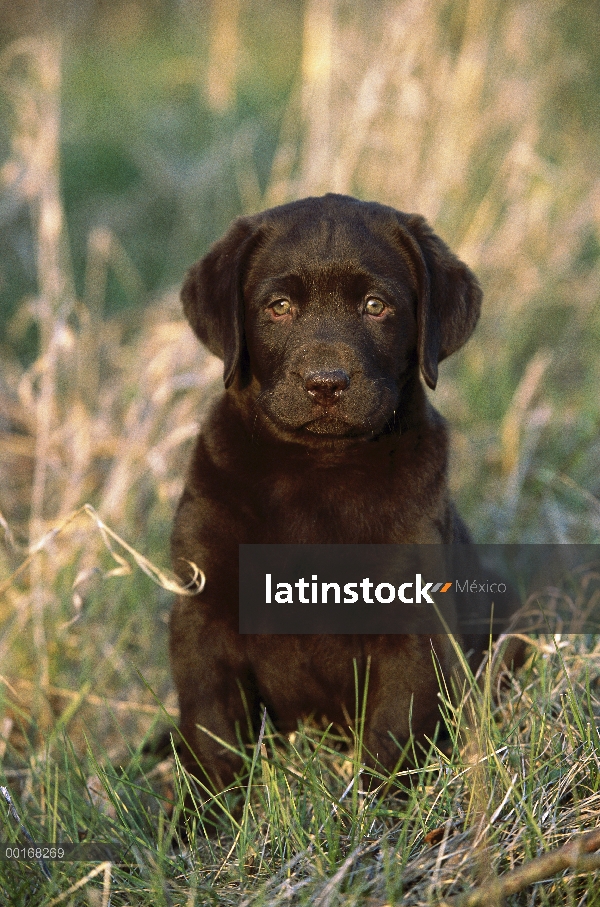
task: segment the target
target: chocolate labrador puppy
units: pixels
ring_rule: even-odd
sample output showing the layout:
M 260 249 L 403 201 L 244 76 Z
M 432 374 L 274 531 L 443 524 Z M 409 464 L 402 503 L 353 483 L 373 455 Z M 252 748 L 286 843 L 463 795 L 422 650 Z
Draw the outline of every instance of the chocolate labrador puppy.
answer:
M 183 581 L 189 580 L 188 564 L 196 564 L 206 573 L 206 586 L 199 596 L 177 598 L 171 619 L 170 656 L 180 704 L 183 764 L 200 778 L 200 765 L 217 790 L 231 784 L 240 762 L 217 738 L 233 746 L 263 702 L 277 727 L 289 732 L 302 716 L 317 715 L 343 725 L 354 712 L 354 661 L 363 677 L 371 659 L 364 741 L 371 761 L 393 769 L 410 734 L 433 734 L 439 718 L 438 687 L 432 647 L 443 670 L 450 671 L 456 659 L 449 638 L 420 636 L 245 636 L 238 633 L 238 547 L 240 543 L 468 543 L 469 535 L 449 499 L 447 483 L 448 435 L 444 421 L 428 401 L 421 379 L 433 390 L 438 379 L 438 363 L 460 348 L 471 335 L 479 316 L 482 294 L 474 275 L 431 230 L 423 218 L 337 194 L 290 203 L 238 221 L 188 273 L 181 293 L 185 314 L 201 342 L 224 361 L 225 391 L 211 411 L 198 437 L 175 522 L 172 541 L 173 566 Z

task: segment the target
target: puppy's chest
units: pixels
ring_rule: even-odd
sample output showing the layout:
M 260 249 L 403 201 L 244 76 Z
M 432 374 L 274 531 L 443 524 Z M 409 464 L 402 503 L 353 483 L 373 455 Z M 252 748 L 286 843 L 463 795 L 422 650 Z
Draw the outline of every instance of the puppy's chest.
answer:
M 301 475 L 273 475 L 261 490 L 257 527 L 260 542 L 281 544 L 386 543 L 417 541 L 423 537 L 423 515 L 409 489 L 400 490 L 393 476 L 349 469 L 322 469 L 318 467 Z

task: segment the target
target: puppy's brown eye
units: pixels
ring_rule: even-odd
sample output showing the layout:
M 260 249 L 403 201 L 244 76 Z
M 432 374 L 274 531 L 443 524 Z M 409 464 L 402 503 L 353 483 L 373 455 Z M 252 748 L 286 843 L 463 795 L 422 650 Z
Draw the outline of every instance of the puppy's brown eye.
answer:
M 382 315 L 386 307 L 384 303 L 380 299 L 373 297 L 371 297 L 366 300 L 365 307 L 365 313 L 372 316 L 376 317 Z
M 287 315 L 291 313 L 291 304 L 288 300 L 282 299 L 271 304 L 270 308 L 272 312 L 275 316 L 280 317 Z

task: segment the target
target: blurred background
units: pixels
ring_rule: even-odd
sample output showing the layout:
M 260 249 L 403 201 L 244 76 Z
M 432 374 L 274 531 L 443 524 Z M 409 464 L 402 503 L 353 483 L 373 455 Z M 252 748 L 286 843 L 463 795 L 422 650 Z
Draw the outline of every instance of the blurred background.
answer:
M 184 273 L 237 215 L 310 194 L 339 191 L 421 213 L 478 275 L 485 291 L 484 314 L 471 342 L 443 366 L 433 403 L 450 419 L 453 435 L 452 487 L 477 541 L 598 541 L 600 525 L 600 355 L 600 117 L 600 17 L 596 1 L 386 0 L 167 0 L 3 3 L 0 8 L 0 514 L 5 538 L 0 550 L 0 663 L 6 676 L 56 689 L 57 702 L 86 683 L 104 695 L 153 702 L 136 669 L 173 708 L 166 656 L 166 622 L 172 595 L 151 582 L 114 537 L 109 544 L 133 566 L 114 560 L 95 518 L 78 510 L 88 502 L 118 537 L 167 571 L 169 529 L 191 443 L 209 399 L 220 387 L 221 365 L 201 350 L 181 317 L 176 291 Z M 30 546 L 41 541 L 39 553 L 17 574 Z

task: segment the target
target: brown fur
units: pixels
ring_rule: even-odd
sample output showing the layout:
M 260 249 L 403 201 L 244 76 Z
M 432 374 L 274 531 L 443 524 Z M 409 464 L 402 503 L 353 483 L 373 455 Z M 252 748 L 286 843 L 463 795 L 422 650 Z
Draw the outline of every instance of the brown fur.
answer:
M 392 735 L 402 746 L 411 735 L 433 734 L 439 713 L 432 645 L 443 670 L 450 671 L 456 659 L 448 638 L 419 636 L 243 636 L 238 633 L 238 544 L 246 543 L 467 543 L 469 535 L 449 499 L 447 485 L 448 437 L 444 421 L 427 400 L 420 376 L 434 389 L 440 362 L 467 341 L 478 319 L 482 294 L 476 279 L 419 217 L 338 195 L 307 199 L 238 220 L 188 274 L 181 294 L 185 312 L 200 340 L 224 361 L 225 393 L 216 403 L 199 436 L 176 517 L 172 541 L 173 565 L 183 580 L 189 579 L 186 562 L 196 563 L 206 574 L 206 587 L 198 597 L 177 599 L 172 615 L 170 648 L 173 675 L 179 696 L 182 733 L 191 748 L 181 748 L 185 765 L 198 775 L 200 763 L 217 789 L 232 783 L 240 761 L 198 726 L 234 745 L 247 728 L 244 700 L 253 718 L 263 702 L 278 728 L 295 729 L 298 719 L 312 713 L 343 725 L 355 709 L 353 659 L 363 679 L 368 657 L 371 662 L 364 743 L 373 761 L 392 769 L 400 754 Z

